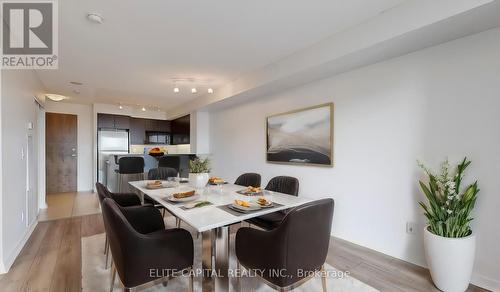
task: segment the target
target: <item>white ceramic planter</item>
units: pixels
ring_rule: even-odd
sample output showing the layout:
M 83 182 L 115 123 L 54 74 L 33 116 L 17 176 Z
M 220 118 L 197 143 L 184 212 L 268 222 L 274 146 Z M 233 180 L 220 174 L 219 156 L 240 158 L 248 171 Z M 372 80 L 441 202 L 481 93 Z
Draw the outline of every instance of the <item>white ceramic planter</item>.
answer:
M 424 239 L 425 255 L 432 279 L 437 288 L 446 292 L 462 292 L 466 290 L 470 281 L 473 267 L 475 254 L 475 247 L 476 239 L 474 234 L 461 238 L 449 238 L 438 236 L 430 232 L 426 226 L 424 233 Z
M 193 187 L 197 189 L 200 189 L 205 187 L 208 182 L 209 178 L 209 174 L 207 173 L 189 173 L 189 184 Z

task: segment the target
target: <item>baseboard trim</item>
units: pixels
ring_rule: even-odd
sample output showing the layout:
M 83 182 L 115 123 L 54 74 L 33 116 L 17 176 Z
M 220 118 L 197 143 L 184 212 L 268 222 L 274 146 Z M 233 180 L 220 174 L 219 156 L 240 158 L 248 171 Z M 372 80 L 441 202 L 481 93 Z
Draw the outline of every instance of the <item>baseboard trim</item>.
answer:
M 487 277 L 476 273 L 473 273 L 471 281 L 472 284 L 481 288 L 482 288 L 493 291 L 500 291 L 500 281 L 493 279 Z
M 492 279 L 477 273 L 473 272 L 470 283 L 478 287 L 493 291 L 500 291 L 500 281 L 498 280 Z M 426 263 L 419 263 L 411 261 L 408 259 L 396 257 L 374 249 L 366 246 L 331 234 L 332 239 L 341 240 L 353 244 L 380 254 L 404 261 L 411 264 L 422 267 L 423 268 L 428 269 Z
M 4 258 L 3 262 L 0 266 L 0 274 L 2 274 L 7 273 L 20 253 L 22 249 L 25 245 L 28 240 L 36 227 L 38 223 L 37 219 L 35 222 L 28 227 L 27 231 L 20 241 L 19 242 L 13 252 L 9 255 L 5 257 Z

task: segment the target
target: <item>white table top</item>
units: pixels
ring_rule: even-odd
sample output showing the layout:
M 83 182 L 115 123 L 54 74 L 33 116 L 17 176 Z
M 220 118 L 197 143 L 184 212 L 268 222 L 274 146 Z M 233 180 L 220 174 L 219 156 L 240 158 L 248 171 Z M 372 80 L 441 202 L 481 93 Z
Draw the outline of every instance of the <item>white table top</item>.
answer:
M 241 195 L 235 192 L 246 188 L 244 187 L 231 184 L 227 184 L 220 186 L 208 186 L 204 189 L 198 190 L 195 192 L 201 196 L 196 200 L 210 201 L 212 205 L 186 210 L 179 208 L 188 203 L 171 204 L 163 199 L 173 193 L 189 191 L 195 189 L 187 184 L 180 184 L 179 187 L 151 190 L 146 188 L 147 179 L 143 181 L 135 181 L 129 182 L 134 188 L 156 200 L 161 204 L 170 212 L 194 228 L 199 232 L 207 231 L 216 228 L 240 222 L 255 217 L 285 209 L 295 207 L 311 201 L 312 200 L 304 197 L 297 197 L 275 192 L 265 191 L 264 197 L 273 202 L 283 205 L 272 208 L 264 208 L 257 211 L 236 216 L 216 207 L 218 206 L 230 204 L 236 199 L 251 201 L 255 201 L 257 197 Z

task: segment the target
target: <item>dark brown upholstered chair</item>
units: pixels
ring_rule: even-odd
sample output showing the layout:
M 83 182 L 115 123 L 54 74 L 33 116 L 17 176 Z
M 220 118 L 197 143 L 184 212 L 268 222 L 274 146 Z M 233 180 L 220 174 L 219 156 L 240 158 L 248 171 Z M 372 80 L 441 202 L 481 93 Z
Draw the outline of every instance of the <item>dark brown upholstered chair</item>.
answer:
M 237 231 L 235 243 L 236 255 L 240 264 L 247 269 L 258 269 L 263 272 L 263 277 L 267 284 L 278 290 L 285 290 L 297 287 L 308 280 L 305 275 L 299 275 L 298 271 L 313 272 L 322 270 L 328 251 L 335 202 L 331 199 L 323 199 L 299 206 L 290 210 L 278 227 L 272 230 L 268 231 L 245 227 L 241 228 Z M 323 291 L 326 287 L 326 278 L 323 277 Z M 269 272 L 273 270 L 286 272 L 283 274 Z
M 141 200 L 136 194 L 132 193 L 111 193 L 102 183 L 96 182 L 96 188 L 98 195 L 99 200 L 102 210 L 102 202 L 107 198 L 114 200 L 117 204 L 123 207 L 136 206 L 141 205 Z M 106 257 L 105 260 L 105 268 L 108 269 L 109 255 L 109 244 L 107 235 L 106 234 L 105 242 L 104 253 Z
M 192 235 L 187 231 L 179 228 L 165 230 L 162 216 L 158 210 L 152 206 L 121 207 L 110 199 L 105 199 L 102 205 L 103 219 L 106 232 L 108 236 L 114 264 L 112 274 L 112 286 L 117 272 L 125 290 L 129 291 L 136 287 L 152 281 L 163 280 L 169 275 L 162 275 L 164 271 L 181 271 L 192 268 L 194 252 Z M 192 292 L 192 276 L 189 285 Z M 150 270 L 158 271 L 151 276 Z
M 96 184 L 96 189 L 98 193 L 99 200 L 102 207 L 102 202 L 105 198 L 109 198 L 115 200 L 121 207 L 134 206 L 141 205 L 141 201 L 140 199 L 136 194 L 132 193 L 112 193 L 102 184 L 98 182 Z
M 168 167 L 159 167 L 154 169 L 150 169 L 148 173 L 148 179 L 151 180 L 166 180 L 171 177 L 177 177 L 178 172 L 179 171 L 174 168 Z
M 247 187 L 248 186 L 256 187 L 260 187 L 261 181 L 261 175 L 257 173 L 244 173 L 237 178 L 234 184 Z
M 158 159 L 158 167 L 164 167 L 173 168 L 177 170 L 177 172 L 179 172 L 180 166 L 180 157 L 178 156 L 164 156 Z
M 118 191 L 121 192 L 125 190 L 129 190 L 128 183 L 124 189 L 123 183 L 124 185 L 124 176 L 128 180 L 144 180 L 144 169 L 145 163 L 143 157 L 128 156 L 119 158 L 118 163 L 118 168 L 117 172 L 118 176 Z
M 298 196 L 299 182 L 296 178 L 288 176 L 278 176 L 271 179 L 268 183 L 265 189 L 268 190 L 282 193 L 294 196 Z M 283 210 L 247 220 L 248 222 L 257 226 L 264 229 L 269 230 L 274 228 L 279 225 L 287 213 L 287 210 Z
M 265 189 L 268 190 L 283 193 L 294 196 L 298 196 L 299 187 L 299 183 L 298 179 L 293 177 L 287 176 L 278 176 L 273 178 L 268 182 L 268 183 Z

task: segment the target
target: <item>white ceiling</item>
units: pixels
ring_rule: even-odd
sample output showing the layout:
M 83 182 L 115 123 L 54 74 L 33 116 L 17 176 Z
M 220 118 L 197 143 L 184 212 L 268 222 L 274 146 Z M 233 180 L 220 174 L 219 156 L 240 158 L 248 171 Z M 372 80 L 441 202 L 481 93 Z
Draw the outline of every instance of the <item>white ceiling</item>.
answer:
M 38 70 L 41 79 L 49 92 L 68 95 L 73 103 L 119 103 L 157 106 L 167 110 L 205 94 L 207 87 L 218 88 L 246 73 L 282 59 L 299 50 L 309 47 L 333 34 L 363 22 L 399 4 L 406 0 L 315 0 L 301 1 L 279 0 L 262 0 L 246 1 L 242 0 L 192 1 L 154 0 L 145 1 L 129 0 L 59 0 L 59 70 Z M 103 14 L 104 23 L 99 25 L 88 21 L 85 15 L 90 12 Z M 196 79 L 177 83 L 184 93 L 174 95 L 172 78 Z M 198 87 L 200 93 L 195 95 L 187 92 L 192 85 Z M 82 82 L 82 86 L 70 85 L 70 81 Z M 73 89 L 78 89 L 81 94 L 74 94 Z

